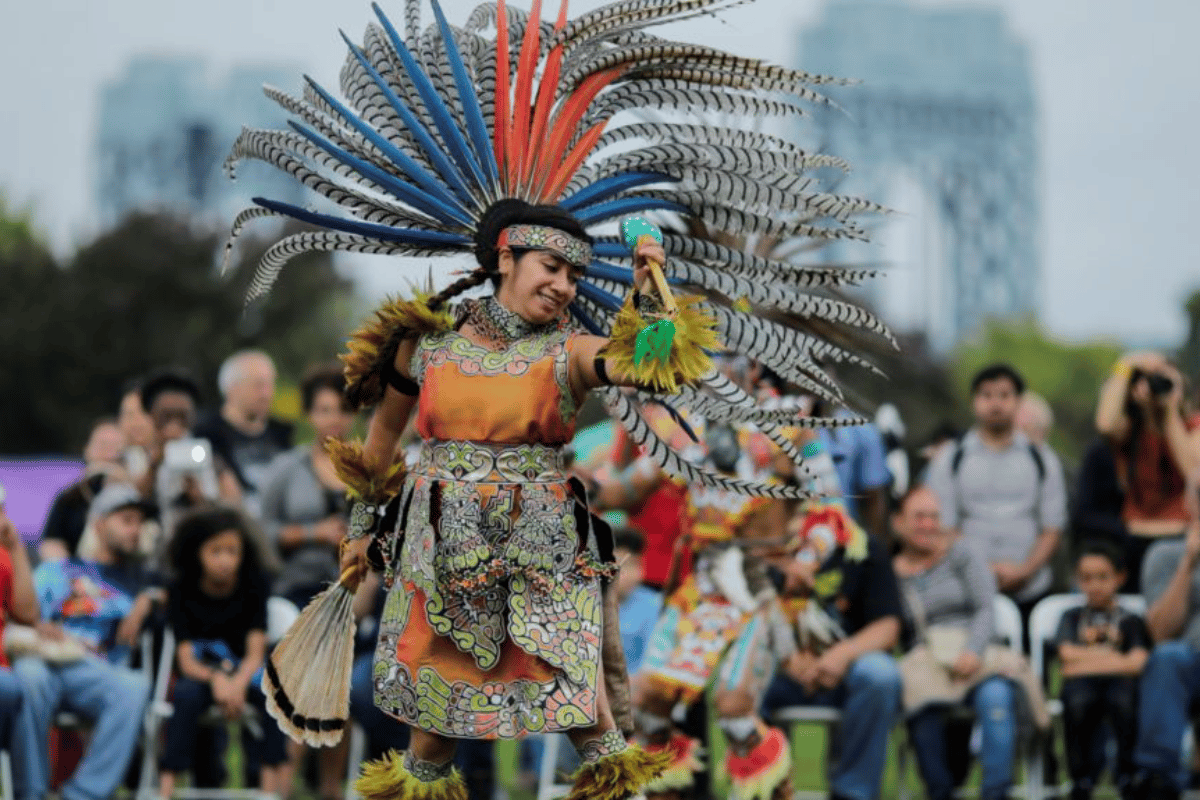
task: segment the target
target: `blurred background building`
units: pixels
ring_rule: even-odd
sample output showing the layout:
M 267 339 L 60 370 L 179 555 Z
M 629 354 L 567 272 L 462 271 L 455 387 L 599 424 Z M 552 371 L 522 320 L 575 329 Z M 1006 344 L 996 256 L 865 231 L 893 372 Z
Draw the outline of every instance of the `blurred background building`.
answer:
M 838 247 L 839 257 L 887 259 L 888 278 L 869 283 L 870 301 L 899 331 L 925 331 L 934 350 L 943 353 L 987 320 L 1037 315 L 1041 307 L 1040 188 L 1037 102 L 1026 44 L 1012 33 L 1002 9 L 986 6 L 918 6 L 886 0 L 835 0 L 827 4 L 818 20 L 800 33 L 796 64 L 807 71 L 858 79 L 859 85 L 828 89 L 842 108 L 818 112 L 818 147 L 849 160 L 856 170 L 840 188 L 884 203 L 903 212 L 872 233 L 873 249 Z
M 110 228 L 132 211 L 167 210 L 225 226 L 253 195 L 264 195 L 289 202 L 302 202 L 303 191 L 296 181 L 258 162 L 244 162 L 238 166 L 238 181 L 230 181 L 221 167 L 241 127 L 284 128 L 288 116 L 262 94 L 263 83 L 292 91 L 303 69 L 293 63 L 239 65 L 217 79 L 199 57 L 144 55 L 131 59 L 123 75 L 101 88 L 96 129 L 93 193 L 102 227 Z

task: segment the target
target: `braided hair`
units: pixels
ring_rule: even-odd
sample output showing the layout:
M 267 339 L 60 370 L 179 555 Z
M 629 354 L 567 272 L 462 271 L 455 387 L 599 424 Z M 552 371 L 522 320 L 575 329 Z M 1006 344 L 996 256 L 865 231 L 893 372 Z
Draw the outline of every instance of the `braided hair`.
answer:
M 590 244 L 594 242 L 581 223 L 565 210 L 556 205 L 532 205 L 522 200 L 509 198 L 498 201 L 489 207 L 477 225 L 474 240 L 474 255 L 479 266 L 468 275 L 451 284 L 431 298 L 428 303 L 430 310 L 438 310 L 447 302 L 461 293 L 490 279 L 497 289 L 500 283 L 498 238 L 504 229 L 513 225 L 522 224 L 540 225 L 558 229 Z M 519 258 L 528 249 L 524 248 L 512 248 L 515 257 Z

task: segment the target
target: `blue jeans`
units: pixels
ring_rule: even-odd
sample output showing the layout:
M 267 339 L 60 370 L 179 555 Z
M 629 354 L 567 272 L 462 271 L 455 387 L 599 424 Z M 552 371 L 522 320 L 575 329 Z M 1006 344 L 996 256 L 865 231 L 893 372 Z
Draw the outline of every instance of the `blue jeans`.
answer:
M 73 776 L 60 789 L 62 800 L 103 800 L 111 796 L 123 779 L 137 743 L 150 693 L 150 681 L 141 674 L 92 656 L 70 664 L 52 665 L 36 658 L 24 657 L 16 660 L 13 670 L 23 690 L 24 700 L 13 737 L 14 773 L 18 800 L 40 800 L 49 790 L 49 731 L 54 713 L 60 709 L 72 711 L 93 721 L 94 725 L 90 743 Z
M 975 688 L 967 700 L 973 705 L 982 736 L 980 759 L 982 770 L 981 799 L 1006 797 L 1012 782 L 1017 737 L 1016 720 L 1016 690 L 1011 682 L 1001 677 L 990 677 Z M 954 782 L 947 757 L 945 730 L 945 707 L 922 708 L 908 723 L 920 772 L 925 783 L 930 800 L 948 800 L 954 796 Z
M 13 726 L 17 719 L 22 703 L 23 695 L 20 684 L 11 669 L 0 667 L 0 749 L 7 747 L 11 741 Z
M 837 741 L 839 756 L 829 783 L 834 794 L 847 800 L 874 800 L 879 797 L 887 752 L 888 736 L 899 713 L 901 680 L 895 660 L 889 655 L 873 651 L 861 657 L 851 665 L 840 685 L 835 689 L 806 694 L 804 688 L 783 673 L 776 675 L 765 695 L 763 705 L 764 716 L 768 717 L 778 709 L 790 706 L 833 706 L 841 709 L 842 717 Z
M 1154 647 L 1142 675 L 1140 695 L 1138 738 L 1133 760 L 1139 770 L 1158 774 L 1172 780 L 1181 791 L 1187 784 L 1187 770 L 1181 764 L 1181 745 L 1189 720 L 1189 708 L 1200 692 L 1200 655 L 1185 642 L 1171 641 Z

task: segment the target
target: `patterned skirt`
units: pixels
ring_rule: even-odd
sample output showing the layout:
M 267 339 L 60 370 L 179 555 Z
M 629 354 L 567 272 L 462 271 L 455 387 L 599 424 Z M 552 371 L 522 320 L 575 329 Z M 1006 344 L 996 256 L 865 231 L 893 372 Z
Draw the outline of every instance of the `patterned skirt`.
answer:
M 373 670 L 375 703 L 385 712 L 420 729 L 458 738 L 514 738 L 527 734 L 559 731 L 594 724 L 604 625 L 600 578 L 612 574 L 611 544 L 593 533 L 582 488 L 565 476 L 560 448 L 537 445 L 500 445 L 463 441 L 427 442 L 401 493 L 398 528 L 384 544 L 389 590 Z

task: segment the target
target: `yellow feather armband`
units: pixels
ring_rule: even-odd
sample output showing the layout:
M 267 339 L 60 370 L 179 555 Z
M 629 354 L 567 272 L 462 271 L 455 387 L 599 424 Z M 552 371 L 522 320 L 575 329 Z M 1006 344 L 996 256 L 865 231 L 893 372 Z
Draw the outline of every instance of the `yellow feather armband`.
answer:
M 639 336 L 645 328 L 657 321 L 654 317 L 645 317 L 635 308 L 631 295 L 615 317 L 609 342 L 601 349 L 601 354 L 609 359 L 614 377 L 630 377 L 639 385 L 653 391 L 676 393 L 681 383 L 689 383 L 697 380 L 712 368 L 712 361 L 707 352 L 722 349 L 715 330 L 716 319 L 697 308 L 701 297 L 675 297 L 679 313 L 672 319 L 674 334 L 667 358 L 643 357 L 638 364 L 635 359 Z
M 444 331 L 453 329 L 454 319 L 446 310 L 431 310 L 428 305 L 430 294 L 417 290 L 414 299 L 391 298 L 375 312 L 374 318 L 352 333 L 347 343 L 348 352 L 340 356 L 343 363 L 346 382 L 345 396 L 355 408 L 373 405 L 379 402 L 385 393 L 387 368 L 391 367 L 401 342 L 405 337 L 421 333 Z
M 405 465 L 402 460 L 396 461 L 382 474 L 377 474 L 368 469 L 363 455 L 363 444 L 359 441 L 343 442 L 333 438 L 328 438 L 324 446 L 326 451 L 330 456 L 337 476 L 347 486 L 347 498 L 371 504 L 385 504 L 401 490 L 405 476 Z

